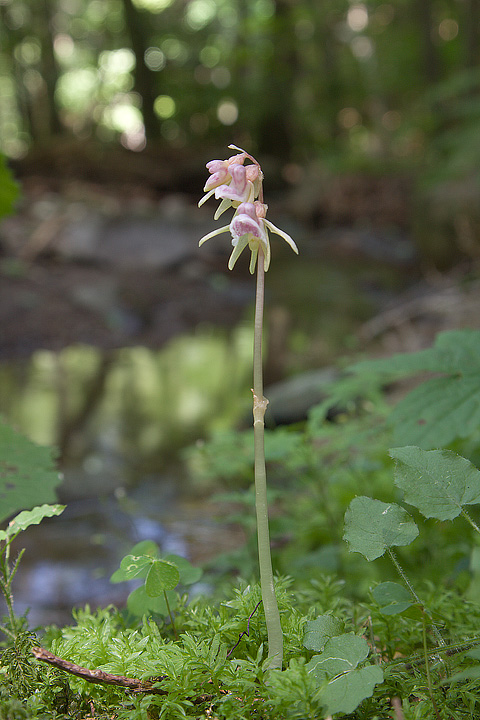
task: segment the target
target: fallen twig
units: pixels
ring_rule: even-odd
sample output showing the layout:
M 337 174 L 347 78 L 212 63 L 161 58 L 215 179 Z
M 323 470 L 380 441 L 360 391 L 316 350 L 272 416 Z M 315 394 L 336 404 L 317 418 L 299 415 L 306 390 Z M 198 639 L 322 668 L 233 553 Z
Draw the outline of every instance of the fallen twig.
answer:
M 154 686 L 155 683 L 165 678 L 161 677 L 155 678 L 154 681 L 143 681 L 138 679 L 107 673 L 99 669 L 91 670 L 80 666 L 72 662 L 63 659 L 40 647 L 33 647 L 32 652 L 36 659 L 47 663 L 59 669 L 81 678 L 91 683 L 116 685 L 127 688 L 133 692 L 141 692 L 167 695 L 167 691 L 161 689 Z

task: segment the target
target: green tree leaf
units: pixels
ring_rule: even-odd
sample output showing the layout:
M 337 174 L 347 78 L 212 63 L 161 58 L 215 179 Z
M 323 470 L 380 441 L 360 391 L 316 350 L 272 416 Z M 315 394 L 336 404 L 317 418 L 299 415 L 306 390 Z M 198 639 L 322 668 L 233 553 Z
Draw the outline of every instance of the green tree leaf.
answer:
M 341 675 L 329 682 L 321 698 L 325 706 L 328 716 L 340 712 L 348 714 L 353 712 L 360 704 L 365 699 L 372 695 L 376 685 L 383 682 L 383 673 L 381 669 L 378 665 L 369 665 Z
M 403 508 L 394 503 L 387 504 L 364 496 L 360 496 L 353 499 L 345 515 L 345 526 L 344 539 L 349 545 L 349 550 L 353 552 L 360 552 L 369 562 L 383 555 L 386 549 L 395 546 L 402 546 L 410 544 L 417 536 L 419 531 L 414 521 Z
M 305 634 L 303 644 L 307 649 L 318 651 L 322 650 L 326 642 L 331 638 L 342 634 L 344 630 L 344 623 L 335 617 L 330 615 L 321 615 L 314 620 L 306 622 Z
M 37 445 L 17 432 L 0 418 L 0 522 L 11 516 L 15 512 L 32 508 L 42 504 L 55 502 L 56 498 L 55 487 L 61 483 L 61 477 L 55 468 L 53 452 L 50 448 Z
M 58 516 L 63 512 L 66 506 L 57 504 L 52 505 L 43 504 L 45 505 L 35 507 L 30 511 L 23 511 L 10 521 L 5 531 L 0 531 L 0 540 L 6 540 L 15 536 L 32 525 L 38 524 L 46 517 Z
M 161 595 L 165 591 L 174 589 L 179 582 L 180 576 L 178 568 L 173 563 L 162 560 L 154 560 L 151 564 L 145 582 L 145 588 L 146 592 L 149 597 L 156 597 Z
M 412 598 L 410 592 L 404 587 L 396 583 L 390 581 L 379 584 L 373 589 L 372 594 L 377 603 L 381 606 L 380 611 L 385 615 L 393 615 L 401 613 L 412 605 Z
M 464 505 L 480 503 L 480 472 L 466 459 L 448 450 L 434 450 L 426 451 L 414 446 L 389 449 L 389 455 L 396 460 L 395 475 L 395 484 L 405 492 L 405 501 L 418 508 L 425 517 L 443 520 L 451 520 L 460 514 Z

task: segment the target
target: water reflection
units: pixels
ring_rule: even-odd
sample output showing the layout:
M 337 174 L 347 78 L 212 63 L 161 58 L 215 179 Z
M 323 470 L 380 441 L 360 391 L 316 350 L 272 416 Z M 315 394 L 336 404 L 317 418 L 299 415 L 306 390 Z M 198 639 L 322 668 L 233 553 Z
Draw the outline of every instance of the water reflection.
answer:
M 69 622 L 70 607 L 87 602 L 93 605 L 122 602 L 128 591 L 108 581 L 122 556 L 140 539 L 155 539 L 166 552 L 176 552 L 198 563 L 239 545 L 243 538 L 225 522 L 219 525 L 212 505 L 184 490 L 183 472 L 178 463 L 179 449 L 214 431 L 229 427 L 251 415 L 251 377 L 252 331 L 250 322 L 228 330 L 204 326 L 170 341 L 159 351 L 140 346 L 107 351 L 79 344 L 57 352 L 38 349 L 29 359 L 0 363 L 0 413 L 30 438 L 41 444 L 57 446 L 65 479 L 59 491 L 59 500 L 68 503 L 64 515 L 32 528 L 19 541 L 27 548 L 14 588 L 19 610 L 32 606 L 32 623 Z M 393 278 L 386 271 L 384 279 L 370 265 L 356 262 L 347 273 L 317 260 L 313 252 L 304 252 L 304 261 L 288 265 L 290 280 L 287 284 L 281 261 L 269 276 L 267 314 L 266 385 L 292 372 L 329 365 L 354 342 L 354 328 L 372 314 L 375 304 L 384 302 Z
M 252 345 L 251 328 L 241 325 L 229 332 L 209 329 L 176 338 L 159 351 L 138 347 L 107 351 L 85 346 L 70 347 L 58 352 L 39 350 L 28 360 L 0 364 L 0 384 L 2 388 L 0 411 L 25 434 L 38 443 L 58 446 L 63 466 L 78 465 L 79 460 L 86 474 L 115 473 L 118 458 L 122 465 L 159 468 L 166 465 L 180 447 L 198 435 L 223 427 L 230 427 L 250 402 L 249 392 Z
M 32 528 L 17 540 L 27 551 L 16 579 L 15 593 L 18 612 L 30 607 L 31 623 L 69 622 L 71 607 L 88 602 L 93 605 L 124 601 L 129 590 L 110 584 L 109 578 L 123 555 L 140 539 L 154 539 L 165 552 L 176 552 L 199 563 L 216 554 L 219 543 L 225 548 L 239 539 L 217 524 L 214 508 L 205 507 L 205 500 L 184 494 L 181 469 L 178 464 L 179 449 L 214 430 L 229 427 L 245 414 L 250 404 L 251 330 L 243 324 L 229 332 L 206 329 L 176 339 L 157 352 L 141 347 L 106 351 L 84 346 L 69 347 L 59 352 L 38 351 L 27 361 L 0 364 L 0 412 L 21 431 L 38 443 L 58 446 L 64 481 L 59 490 L 59 500 L 68 504 L 64 516 Z

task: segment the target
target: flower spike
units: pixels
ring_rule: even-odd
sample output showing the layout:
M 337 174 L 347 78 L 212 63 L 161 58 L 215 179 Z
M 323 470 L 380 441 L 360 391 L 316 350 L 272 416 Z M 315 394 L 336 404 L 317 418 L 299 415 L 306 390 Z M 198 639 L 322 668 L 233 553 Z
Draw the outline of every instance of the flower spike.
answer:
M 204 187 L 206 193 L 199 202 L 199 207 L 214 195 L 216 199 L 221 201 L 214 215 L 215 220 L 231 207 L 235 211 L 230 224 L 213 231 L 201 238 L 199 246 L 216 235 L 229 231 L 232 238 L 233 249 L 228 262 L 228 268 L 232 269 L 243 250 L 248 246 L 251 252 L 250 267 L 251 274 L 255 271 L 259 249 L 264 254 L 264 268 L 266 272 L 270 266 L 271 252 L 268 230 L 280 236 L 298 255 L 298 248 L 290 236 L 266 219 L 267 206 L 263 202 L 263 174 L 259 163 L 249 153 L 234 145 L 229 145 L 230 149 L 238 150 L 238 154 L 223 161 L 219 160 L 210 161 L 207 165 L 210 175 Z M 251 164 L 245 165 L 245 160 L 250 160 Z

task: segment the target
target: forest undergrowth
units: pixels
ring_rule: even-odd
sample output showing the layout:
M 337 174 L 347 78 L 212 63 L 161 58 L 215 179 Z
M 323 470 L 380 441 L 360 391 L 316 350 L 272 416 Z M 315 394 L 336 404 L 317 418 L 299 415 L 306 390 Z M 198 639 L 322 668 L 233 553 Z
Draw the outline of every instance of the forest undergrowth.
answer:
M 22 572 L 22 536 L 31 526 L 60 515 L 65 507 L 55 503 L 55 489 L 60 481 L 52 449 L 37 446 L 1 420 L 0 425 L 0 520 L 7 524 L 0 532 L 0 585 L 7 611 L 0 623 L 0 720 L 124 718 L 135 720 L 317 720 L 340 716 L 356 720 L 440 720 L 480 718 L 480 542 L 480 330 L 440 332 L 432 348 L 379 360 L 363 360 L 343 369 L 322 403 L 312 408 L 305 422 L 269 430 L 262 428 L 266 405 L 261 378 L 261 341 L 264 273 L 270 262 L 269 228 L 296 250 L 293 240 L 265 218 L 259 164 L 244 151 L 232 159 L 212 163 L 205 191 L 221 200 L 220 211 L 234 209 L 230 224 L 205 237 L 229 231 L 234 241 L 230 268 L 244 249 L 251 252 L 250 270 L 257 272 L 253 410 L 253 430 L 217 434 L 184 456 L 192 480 L 222 488 L 222 496 L 235 508 L 230 521 L 243 525 L 248 542 L 233 553 L 220 554 L 207 568 L 194 568 L 186 558 L 164 553 L 153 541 L 135 544 L 111 578 L 113 583 L 131 582 L 126 607 L 75 608 L 70 626 L 33 628 L 15 612 L 15 577 Z M 389 402 L 389 388 L 407 378 L 421 380 L 394 404 Z

